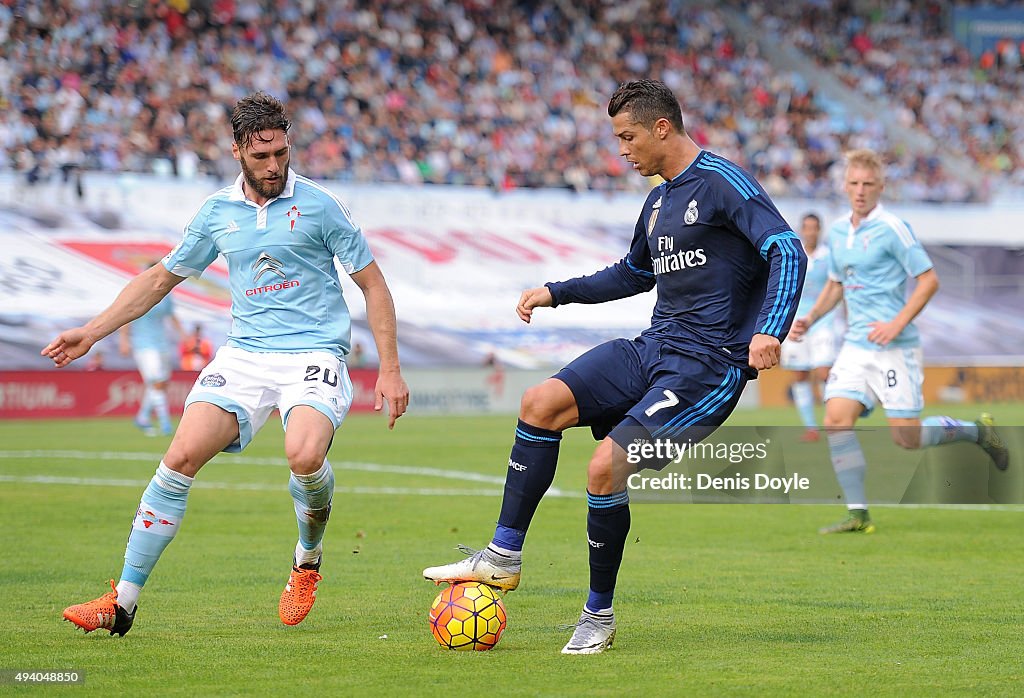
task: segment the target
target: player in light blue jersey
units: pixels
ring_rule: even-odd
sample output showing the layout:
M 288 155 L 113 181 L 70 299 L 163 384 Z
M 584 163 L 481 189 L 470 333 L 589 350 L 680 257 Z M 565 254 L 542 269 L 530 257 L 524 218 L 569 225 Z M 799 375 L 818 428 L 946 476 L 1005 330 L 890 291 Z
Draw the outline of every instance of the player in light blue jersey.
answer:
M 832 462 L 849 511 L 847 519 L 822 529 L 820 533 L 873 532 L 875 527 L 869 515 L 865 490 L 866 461 L 853 428 L 857 419 L 880 403 L 885 410 L 895 444 L 913 450 L 958 441 L 976 442 L 991 458 L 996 467 L 1005 471 L 1009 462 L 1008 452 L 987 413 L 973 423 L 943 416 L 920 418 L 923 407 L 923 366 L 919 335 L 912 323 L 938 289 L 938 279 L 928 255 L 907 224 L 879 204 L 884 187 L 884 169 L 879 155 L 867 149 L 848 153 L 844 185 L 852 211 L 832 226 L 829 235 L 832 258 L 830 279 L 808 313 L 795 321 L 789 338 L 798 339 L 845 298 L 848 329 L 826 386 L 825 424 Z M 917 283 L 908 298 L 906 293 L 907 277 L 914 277 Z
M 805 429 L 802 441 L 817 442 L 820 436 L 814 410 L 816 400 L 815 389 L 822 385 L 819 395 L 823 395 L 823 387 L 836 354 L 836 338 L 834 328 L 834 310 L 824 316 L 807 332 L 802 341 L 789 341 L 782 344 L 781 366 L 794 373 L 794 381 L 790 387 L 793 400 Z M 821 243 L 821 218 L 813 212 L 802 217 L 800 232 L 801 241 L 808 259 L 803 288 L 797 311 L 798 317 L 806 316 L 829 278 L 830 256 L 827 244 Z
M 242 170 L 235 183 L 210 196 L 185 228 L 183 240 L 163 261 L 133 279 L 109 307 L 83 326 L 63 332 L 41 352 L 61 367 L 86 354 L 97 341 L 149 311 L 187 276 L 199 275 L 220 253 L 228 261 L 234 321 L 226 344 L 202 372 L 186 401 L 186 409 L 173 440 L 142 498 L 129 537 L 120 582 L 100 598 L 64 609 L 64 617 L 87 632 L 101 628 L 123 636 L 134 622 L 137 599 L 156 562 L 181 525 L 190 486 L 201 467 L 220 451 L 242 450 L 275 409 L 279 409 L 285 430 L 284 449 L 291 472 L 289 484 L 299 528 L 289 579 L 279 601 L 279 617 L 288 626 L 301 622 L 312 607 L 320 575 L 322 540 L 331 509 L 335 478 L 325 455 L 352 402 L 353 391 L 344 360 L 350 348 L 350 316 L 340 288 L 336 260 L 365 296 L 367 319 L 376 344 L 380 367 L 375 389 L 376 410 L 388 403 L 390 429 L 407 408 L 409 393 L 399 367 L 394 306 L 388 286 L 363 237 L 343 204 L 326 189 L 290 170 L 289 120 L 280 101 L 258 92 L 237 102 L 232 117 L 233 153 Z
M 168 435 L 172 433 L 167 392 L 168 384 L 171 376 L 173 351 L 178 340 L 185 335 L 182 326 L 174 314 L 174 305 L 169 294 L 144 315 L 122 328 L 119 334 L 121 355 L 132 355 L 144 383 L 144 391 L 134 423 L 148 435 L 155 435 L 151 419 L 155 416 L 162 434 Z

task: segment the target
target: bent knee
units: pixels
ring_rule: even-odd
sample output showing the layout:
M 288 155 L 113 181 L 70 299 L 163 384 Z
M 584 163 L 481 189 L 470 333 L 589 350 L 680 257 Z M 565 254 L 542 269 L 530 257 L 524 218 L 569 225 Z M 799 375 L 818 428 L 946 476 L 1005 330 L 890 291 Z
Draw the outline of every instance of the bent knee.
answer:
M 326 457 L 326 455 L 321 449 L 307 443 L 295 445 L 286 444 L 285 455 L 291 471 L 298 474 L 309 474 L 314 473 L 321 468 Z
M 903 428 L 905 429 L 894 429 L 892 433 L 893 442 L 902 449 L 911 450 L 919 449 L 921 445 L 920 433 L 920 429 Z
M 520 407 L 520 418 L 531 425 L 553 431 L 560 431 L 574 424 L 577 418 L 574 398 L 567 386 L 559 381 L 550 380 L 528 388 L 523 394 Z

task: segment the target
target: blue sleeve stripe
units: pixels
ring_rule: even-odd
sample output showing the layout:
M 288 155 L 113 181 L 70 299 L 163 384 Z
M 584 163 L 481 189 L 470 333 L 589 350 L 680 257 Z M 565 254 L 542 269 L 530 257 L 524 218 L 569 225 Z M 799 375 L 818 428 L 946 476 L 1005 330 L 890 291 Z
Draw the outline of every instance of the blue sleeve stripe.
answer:
M 624 260 L 627 267 L 632 273 L 638 274 L 647 278 L 654 278 L 654 273 L 639 268 L 635 266 L 627 256 Z
M 782 254 L 780 278 L 775 303 L 771 312 L 765 322 L 765 334 L 775 335 L 781 328 L 792 305 L 797 289 L 797 280 L 799 268 L 798 255 L 794 240 L 786 239 L 778 243 L 779 250 Z
M 709 393 L 696 404 L 688 408 L 651 434 L 656 438 L 665 437 L 672 438 L 680 435 L 684 429 L 695 424 L 703 418 L 713 414 L 732 399 L 739 385 L 740 379 L 740 369 L 730 366 L 726 377 L 721 384 Z
M 797 291 L 797 282 L 799 267 L 799 258 L 793 239 L 784 239 L 778 242 L 778 248 L 782 255 L 780 279 L 776 297 L 771 311 L 762 328 L 761 334 L 775 335 L 780 331 L 793 305 Z
M 752 197 L 759 195 L 759 190 L 746 174 L 737 166 L 727 160 L 713 156 L 705 152 L 705 161 L 709 163 L 718 165 L 728 170 L 745 186 Z
M 762 245 L 759 251 L 762 258 L 767 260 L 767 253 L 773 243 L 780 242 L 785 239 L 797 240 L 797 236 L 793 231 L 789 230 L 769 236 Z
M 727 171 L 717 165 L 709 164 L 702 160 L 697 162 L 696 167 L 701 169 L 718 172 L 724 178 L 743 196 L 744 200 L 749 200 L 751 197 L 743 187 L 741 183 L 737 180 Z

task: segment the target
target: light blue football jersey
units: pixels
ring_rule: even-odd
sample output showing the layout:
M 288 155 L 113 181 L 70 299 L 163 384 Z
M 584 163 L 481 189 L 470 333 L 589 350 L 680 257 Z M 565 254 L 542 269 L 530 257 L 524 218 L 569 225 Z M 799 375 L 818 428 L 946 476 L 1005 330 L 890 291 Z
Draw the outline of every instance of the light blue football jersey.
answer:
M 842 283 L 847 310 L 847 330 L 844 340 L 869 349 L 878 349 L 880 345 L 867 341 L 871 322 L 892 320 L 906 304 L 907 277 L 916 277 L 933 267 L 931 260 L 907 224 L 878 205 L 855 230 L 848 216 L 833 223 L 830 229 L 831 279 Z M 887 347 L 911 347 L 919 345 L 919 333 L 911 322 Z
M 813 252 L 807 254 L 807 269 L 796 317 L 805 317 L 814 305 L 829 278 L 831 263 L 831 255 L 827 244 L 819 243 Z M 806 334 L 811 335 L 821 331 L 827 331 L 833 329 L 835 317 L 835 308 L 819 319 Z
M 163 352 L 174 350 L 175 339 L 170 335 L 167 320 L 174 314 L 174 304 L 170 295 L 166 296 L 144 315 L 131 322 L 128 327 L 132 349 L 156 349 Z
M 261 206 L 244 197 L 241 174 L 233 184 L 210 196 L 186 227 L 182 241 L 162 261 L 167 269 L 178 276 L 198 276 L 221 253 L 228 263 L 232 303 L 232 324 L 226 345 L 257 352 L 296 352 L 325 351 L 341 356 L 350 350 L 351 319 L 334 264 L 335 256 L 349 275 L 364 268 L 374 260 L 364 237 L 339 199 L 325 188 L 290 171 L 283 194 Z

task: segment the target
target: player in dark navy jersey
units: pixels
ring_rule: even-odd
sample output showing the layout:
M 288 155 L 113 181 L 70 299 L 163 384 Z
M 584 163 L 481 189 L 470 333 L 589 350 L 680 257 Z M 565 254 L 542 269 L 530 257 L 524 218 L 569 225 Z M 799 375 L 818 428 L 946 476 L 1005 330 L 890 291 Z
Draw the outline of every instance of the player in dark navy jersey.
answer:
M 517 307 L 520 318 L 529 324 L 535 308 L 575 303 L 601 303 L 658 289 L 651 327 L 634 340 L 612 340 L 585 353 L 549 379 L 524 393 L 497 529 L 491 544 L 462 561 L 424 570 L 424 577 L 437 581 L 480 581 L 509 591 L 519 585 L 523 541 L 536 508 L 553 480 L 562 430 L 575 426 L 589 426 L 600 443 L 588 465 L 588 540 L 591 572 L 590 595 L 564 654 L 598 654 L 611 645 L 616 630 L 611 600 L 630 522 L 626 477 L 637 469 L 627 463 L 627 450 L 637 437 L 653 441 L 703 438 L 721 424 L 735 407 L 746 381 L 779 363 L 780 345 L 794 318 L 807 263 L 799 241 L 757 181 L 738 166 L 697 146 L 685 132 L 679 103 L 669 89 L 659 81 L 643 80 L 622 84 L 609 101 L 608 112 L 623 157 L 645 176 L 660 175 L 666 182 L 650 191 L 639 218 L 630 248 L 624 259 L 594 274 L 523 291 Z M 641 466 L 663 467 L 662 461 Z

